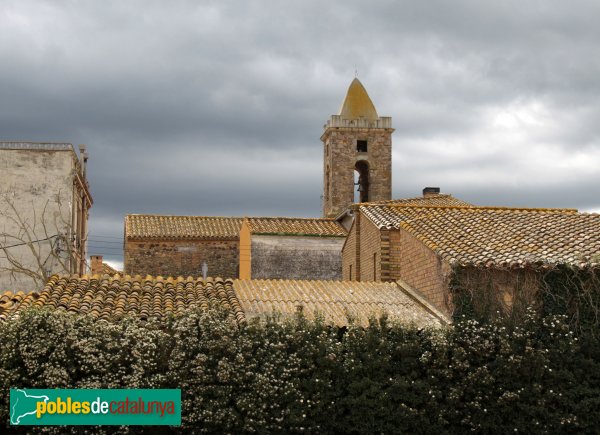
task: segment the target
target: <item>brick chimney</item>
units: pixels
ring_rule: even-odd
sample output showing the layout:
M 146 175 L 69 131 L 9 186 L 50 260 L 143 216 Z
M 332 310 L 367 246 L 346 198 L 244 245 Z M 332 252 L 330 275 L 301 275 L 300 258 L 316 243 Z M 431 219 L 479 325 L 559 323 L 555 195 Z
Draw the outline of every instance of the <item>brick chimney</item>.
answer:
M 101 255 L 92 255 L 91 257 L 90 255 L 91 263 L 91 274 L 94 275 L 96 274 L 101 275 L 103 270 L 103 256 Z
M 440 188 L 438 187 L 425 187 L 423 190 L 423 197 L 427 197 L 437 195 L 441 194 L 440 193 Z

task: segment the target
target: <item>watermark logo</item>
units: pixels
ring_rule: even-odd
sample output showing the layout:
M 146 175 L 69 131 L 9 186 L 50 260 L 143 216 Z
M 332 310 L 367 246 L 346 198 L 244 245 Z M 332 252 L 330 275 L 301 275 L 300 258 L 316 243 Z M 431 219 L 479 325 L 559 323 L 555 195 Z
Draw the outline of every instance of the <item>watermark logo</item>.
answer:
M 181 422 L 181 391 L 177 389 L 10 389 L 10 425 L 166 425 L 179 426 Z

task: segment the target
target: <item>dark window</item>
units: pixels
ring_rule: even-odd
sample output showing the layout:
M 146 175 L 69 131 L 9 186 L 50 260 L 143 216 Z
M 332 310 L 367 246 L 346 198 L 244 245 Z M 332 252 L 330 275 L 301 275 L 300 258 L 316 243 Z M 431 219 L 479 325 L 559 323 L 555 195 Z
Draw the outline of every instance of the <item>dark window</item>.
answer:
M 360 152 L 366 152 L 368 151 L 367 144 L 368 144 L 366 140 L 357 140 L 357 151 Z
M 352 280 L 352 265 L 349 265 L 349 280 Z

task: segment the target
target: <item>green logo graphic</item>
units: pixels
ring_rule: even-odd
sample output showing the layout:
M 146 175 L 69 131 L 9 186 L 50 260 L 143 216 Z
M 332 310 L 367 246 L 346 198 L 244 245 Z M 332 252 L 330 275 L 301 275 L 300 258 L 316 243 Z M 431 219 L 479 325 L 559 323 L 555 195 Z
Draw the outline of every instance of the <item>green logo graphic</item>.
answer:
M 181 391 L 176 389 L 16 389 L 10 389 L 10 425 L 166 425 L 179 426 L 181 422 Z

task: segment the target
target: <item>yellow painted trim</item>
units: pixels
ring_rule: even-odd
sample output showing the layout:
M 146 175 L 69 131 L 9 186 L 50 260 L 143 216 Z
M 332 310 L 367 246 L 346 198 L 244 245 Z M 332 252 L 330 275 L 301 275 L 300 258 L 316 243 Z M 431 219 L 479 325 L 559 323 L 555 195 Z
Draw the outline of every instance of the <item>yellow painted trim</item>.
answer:
M 239 247 L 239 259 L 240 263 L 239 272 L 239 279 L 251 279 L 251 233 L 248 221 L 245 217 L 240 230 Z

